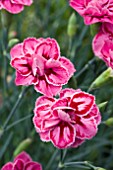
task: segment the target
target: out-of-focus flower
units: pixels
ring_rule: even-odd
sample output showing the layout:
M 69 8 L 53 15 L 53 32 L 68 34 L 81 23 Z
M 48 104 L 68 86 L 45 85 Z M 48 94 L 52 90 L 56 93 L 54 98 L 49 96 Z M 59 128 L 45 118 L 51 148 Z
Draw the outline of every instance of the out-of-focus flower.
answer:
M 11 13 L 16 14 L 21 12 L 22 10 L 23 12 L 24 6 L 30 6 L 31 5 L 33 1 L 31 0 L 0 0 L 0 9 L 4 9 Z
M 94 23 L 101 22 L 106 22 L 113 23 L 113 7 L 112 9 L 113 4 L 113 0 L 70 0 L 70 6 L 76 10 L 84 19 L 85 24 L 89 25 Z
M 112 68 L 113 70 L 113 25 L 109 23 L 103 23 L 101 26 L 99 31 L 98 34 L 97 33 L 95 37 L 94 37 L 92 45 L 93 49 L 94 52 L 96 56 L 97 56 L 104 61 L 107 65 L 107 66 Z
M 33 162 L 31 158 L 27 153 L 23 151 L 24 152 L 22 152 L 18 155 L 16 156 L 13 162 L 9 162 L 4 165 L 1 170 L 42 170 L 42 168 L 41 164 L 40 164 L 37 162 Z
M 84 92 L 79 89 L 80 90 L 67 89 L 65 89 L 60 92 L 60 98 L 58 99 L 50 98 L 43 96 L 44 97 L 39 97 L 36 102 L 34 112 L 34 116 L 33 120 L 36 130 L 40 135 L 41 140 L 44 141 L 50 141 L 57 147 L 63 149 L 63 148 L 72 147 L 77 147 L 83 143 L 86 139 L 90 139 L 96 135 L 97 131 L 97 127 L 101 120 L 101 118 L 99 110 L 96 104 L 95 103 L 95 98 L 94 96 Z
M 23 41 L 25 42 L 16 45 L 12 48 L 10 53 L 11 55 L 11 64 L 16 70 L 16 79 L 15 81 L 16 85 L 23 85 L 27 86 L 32 84 L 35 86 L 35 90 L 49 97 L 55 95 L 61 90 L 62 86 L 62 85 L 66 84 L 75 71 L 73 64 L 67 59 L 65 57 L 61 57 L 60 54 L 60 50 L 56 40 L 49 38 L 45 39 L 41 38 L 37 39 L 33 38 L 28 38 Z

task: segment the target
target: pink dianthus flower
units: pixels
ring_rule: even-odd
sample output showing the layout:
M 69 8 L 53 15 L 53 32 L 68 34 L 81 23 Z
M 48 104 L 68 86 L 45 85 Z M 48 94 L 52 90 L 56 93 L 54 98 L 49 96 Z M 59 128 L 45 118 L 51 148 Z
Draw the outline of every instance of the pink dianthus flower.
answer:
M 22 10 L 23 12 L 24 6 L 30 6 L 31 5 L 33 1 L 31 0 L 0 0 L 0 9 L 4 9 L 11 13 L 16 14 L 21 12 Z
M 92 44 L 93 50 L 95 55 L 104 61 L 107 65 L 107 66 L 112 68 L 113 70 L 113 24 L 107 23 L 102 23 L 102 24 L 99 31 L 94 38 Z
M 101 22 L 106 22 L 113 23 L 113 0 L 70 0 L 70 6 L 76 10 L 84 19 L 85 24 L 89 25 L 94 23 Z
M 54 145 L 55 146 L 62 149 L 70 147 L 77 147 L 83 143 L 86 139 L 90 139 L 96 135 L 98 128 L 97 128 L 101 120 L 101 118 L 99 110 L 95 102 L 95 98 L 94 96 L 80 90 L 66 89 L 65 89 L 60 92 L 60 98 L 58 99 L 53 98 L 49 98 L 45 96 L 39 97 L 36 101 L 34 112 L 34 116 L 33 120 L 36 130 L 40 135 L 41 140 L 46 142 L 51 141 Z
M 42 168 L 41 164 L 40 164 L 37 162 L 33 162 L 31 158 L 27 153 L 23 151 L 24 152 L 22 152 L 18 155 L 16 156 L 13 162 L 9 162 L 4 165 L 1 170 L 42 170 Z
M 27 86 L 32 84 L 35 86 L 35 90 L 49 97 L 55 95 L 61 90 L 62 86 L 62 85 L 66 84 L 75 71 L 73 64 L 67 59 L 65 57 L 61 57 L 60 54 L 60 50 L 58 45 L 55 39 L 47 38 L 48 39 L 40 38 L 39 39 L 33 38 L 28 38 L 23 41 L 25 42 L 16 45 L 12 48 L 10 53 L 11 55 L 11 64 L 16 70 L 16 79 L 15 81 L 16 85 L 23 85 Z

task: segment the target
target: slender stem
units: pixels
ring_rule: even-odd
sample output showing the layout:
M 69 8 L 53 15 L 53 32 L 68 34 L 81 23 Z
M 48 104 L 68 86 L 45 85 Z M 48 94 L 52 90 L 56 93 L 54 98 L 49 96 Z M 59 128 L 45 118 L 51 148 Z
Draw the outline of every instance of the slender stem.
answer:
M 16 121 L 5 128 L 5 131 L 7 131 L 11 129 L 12 127 L 16 125 L 29 118 L 31 118 L 32 114 L 29 115 L 24 117 Z
M 58 149 L 56 149 L 54 153 L 48 163 L 45 169 L 45 170 L 49 170 L 51 166 L 51 165 L 56 157 L 58 153 Z
M 26 92 L 27 88 L 24 88 L 19 95 L 17 100 L 14 106 L 9 114 L 9 115 L 5 122 L 3 126 L 4 131 L 11 118 L 15 113 L 22 99 Z
M 60 161 L 62 164 L 63 158 L 63 150 L 61 148 L 60 153 Z
M 6 58 L 7 54 L 7 50 L 8 38 L 8 30 L 5 25 L 5 18 L 7 17 L 4 17 L 4 13 L 1 12 L 1 19 L 2 31 L 3 29 L 2 34 L 2 53 L 4 61 L 3 67 L 4 65 L 3 70 L 4 70 L 3 73 L 4 73 L 3 80 L 3 87 L 4 99 L 5 97 L 7 93 L 6 94 L 7 86 L 7 71 L 8 73 L 7 65 L 8 63 Z
M 89 67 L 91 65 L 96 61 L 96 57 L 92 58 L 80 71 L 74 76 L 77 78 L 82 75 L 82 73 L 86 71 Z
M 67 167 L 79 165 L 85 165 L 85 166 L 94 170 L 96 170 L 97 167 L 94 166 L 90 163 L 86 161 L 82 162 L 82 161 L 78 162 L 72 162 L 64 163 L 64 167 Z

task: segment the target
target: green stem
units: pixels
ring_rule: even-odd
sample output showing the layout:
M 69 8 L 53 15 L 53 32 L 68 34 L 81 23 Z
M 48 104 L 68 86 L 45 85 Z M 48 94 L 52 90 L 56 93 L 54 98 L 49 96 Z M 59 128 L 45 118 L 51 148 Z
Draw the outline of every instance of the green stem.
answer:
M 3 89 L 4 99 L 7 93 L 7 76 L 8 68 L 7 70 L 8 67 L 7 66 L 8 64 L 6 56 L 7 56 L 7 51 L 8 37 L 8 30 L 5 25 L 5 20 L 4 13 L 1 12 L 1 19 L 2 31 L 3 29 L 2 34 L 2 53 L 4 61 L 3 68 L 3 75 L 4 73 L 3 80 Z
M 97 168 L 90 163 L 86 161 L 82 162 L 82 161 L 78 162 L 72 162 L 64 163 L 64 167 L 69 167 L 78 165 L 82 165 L 92 169 L 95 170 Z
M 17 100 L 14 106 L 9 114 L 9 115 L 5 122 L 3 126 L 3 130 L 5 130 L 11 118 L 15 113 L 20 103 L 28 88 L 24 88 L 19 95 Z
M 49 170 L 52 164 L 58 153 L 58 149 L 56 149 L 56 150 L 49 161 L 45 169 L 45 170 Z
M 28 115 L 16 121 L 5 128 L 5 131 L 7 131 L 11 129 L 12 127 L 22 122 L 27 119 L 32 117 L 34 115 L 31 114 L 29 115 Z
M 86 71 L 89 67 L 91 65 L 96 61 L 96 57 L 92 58 L 80 71 L 74 76 L 77 78 L 82 75 L 82 73 Z

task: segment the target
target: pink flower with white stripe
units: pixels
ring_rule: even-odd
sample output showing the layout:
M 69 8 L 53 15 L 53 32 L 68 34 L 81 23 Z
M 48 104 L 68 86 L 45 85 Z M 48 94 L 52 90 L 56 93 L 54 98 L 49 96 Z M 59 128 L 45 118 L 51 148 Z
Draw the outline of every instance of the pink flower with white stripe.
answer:
M 94 38 L 92 44 L 93 50 L 95 55 L 104 61 L 107 65 L 107 66 L 112 68 L 113 70 L 113 24 L 107 23 L 103 23 L 101 26 L 99 31 Z
M 49 98 L 45 96 L 41 97 L 38 98 L 36 102 L 34 112 L 34 116 L 33 120 L 36 130 L 40 135 L 41 140 L 46 142 L 51 141 L 54 145 L 55 146 L 62 149 L 70 147 L 77 147 L 83 143 L 86 139 L 90 139 L 96 135 L 98 128 L 97 128 L 100 122 L 101 122 L 101 118 L 99 110 L 96 104 L 95 103 L 95 98 L 94 96 L 80 90 L 66 89 L 65 89 L 60 92 L 60 97 L 59 99 Z
M 37 162 L 33 162 L 31 158 L 27 153 L 23 151 L 24 152 L 22 152 L 18 155 L 16 156 L 13 162 L 9 162 L 4 165 L 1 170 L 42 170 L 42 168 L 41 164 L 40 164 Z
M 47 38 L 48 39 L 40 38 L 39 39 L 33 38 L 28 38 L 23 41 L 25 42 L 16 45 L 12 48 L 10 53 L 11 55 L 11 64 L 16 70 L 16 79 L 15 81 L 16 85 L 23 85 L 27 86 L 32 84 L 35 86 L 35 90 L 49 97 L 58 94 L 64 84 L 67 84 L 68 81 L 75 71 L 73 64 L 67 59 L 65 57 L 61 57 L 60 54 L 60 49 L 55 39 Z
M 4 9 L 13 14 L 16 14 L 21 12 L 22 10 L 23 12 L 24 6 L 29 6 L 34 2 L 31 0 L 0 0 L 0 9 Z
M 108 22 L 113 24 L 113 0 L 70 0 L 70 6 L 78 12 L 84 19 L 85 24 L 89 25 L 92 24 L 99 22 Z

